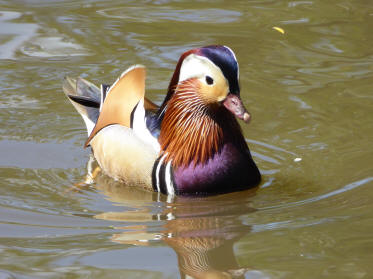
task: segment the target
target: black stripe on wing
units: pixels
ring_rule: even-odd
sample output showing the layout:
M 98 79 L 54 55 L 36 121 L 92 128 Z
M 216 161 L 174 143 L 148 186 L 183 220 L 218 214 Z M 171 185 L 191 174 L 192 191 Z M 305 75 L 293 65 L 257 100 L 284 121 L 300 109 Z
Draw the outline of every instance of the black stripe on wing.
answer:
M 88 107 L 99 108 L 101 104 L 96 101 L 89 97 L 84 96 L 68 95 L 69 98 L 75 102 L 84 106 Z
M 105 84 L 101 84 L 102 99 L 105 100 L 107 93 L 109 90 L 111 86 L 112 85 Z
M 133 124 L 135 112 L 138 107 L 139 103 L 140 102 L 138 102 L 132 111 L 130 115 L 130 128 L 133 129 Z

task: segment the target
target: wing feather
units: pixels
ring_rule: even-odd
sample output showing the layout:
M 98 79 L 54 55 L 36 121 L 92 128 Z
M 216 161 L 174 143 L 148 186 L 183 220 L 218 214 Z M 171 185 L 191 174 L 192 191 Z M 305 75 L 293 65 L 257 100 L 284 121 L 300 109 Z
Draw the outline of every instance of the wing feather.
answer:
M 145 92 L 145 83 L 146 71 L 144 66 L 140 65 L 135 65 L 126 70 L 110 88 L 104 101 L 99 117 L 95 126 L 90 135 L 85 143 L 85 147 L 87 147 L 94 136 L 103 128 L 109 125 L 118 124 L 128 127 L 131 125 L 131 113 L 139 101 L 144 98 Z

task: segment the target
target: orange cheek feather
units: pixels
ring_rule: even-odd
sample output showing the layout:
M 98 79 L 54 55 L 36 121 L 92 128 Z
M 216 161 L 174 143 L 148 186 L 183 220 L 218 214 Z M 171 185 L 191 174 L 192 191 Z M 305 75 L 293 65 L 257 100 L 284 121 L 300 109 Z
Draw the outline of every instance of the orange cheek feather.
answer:
M 198 81 L 199 85 L 199 90 L 198 94 L 199 94 L 201 98 L 206 104 L 210 104 L 219 102 L 223 101 L 226 97 L 228 93 L 228 86 L 224 83 L 226 82 L 219 81 L 221 82 L 217 82 L 213 85 L 208 85 L 202 82 Z

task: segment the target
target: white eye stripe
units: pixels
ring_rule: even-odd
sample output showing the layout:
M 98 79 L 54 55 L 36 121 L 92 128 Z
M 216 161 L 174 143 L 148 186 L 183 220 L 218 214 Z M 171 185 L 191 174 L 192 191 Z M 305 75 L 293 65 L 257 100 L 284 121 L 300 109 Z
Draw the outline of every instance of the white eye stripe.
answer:
M 216 71 L 220 72 L 223 77 L 223 74 L 220 68 L 210 61 L 208 58 L 194 54 L 191 54 L 185 58 L 182 64 L 180 69 L 179 82 L 192 78 L 205 78 L 206 75 L 213 77 L 214 75 L 214 70 L 216 73 Z
M 193 53 L 185 57 L 180 68 L 179 82 L 192 78 L 196 78 L 205 79 L 205 76 L 209 76 L 213 78 L 216 74 L 217 72 L 226 79 L 221 69 L 209 59 L 203 56 L 197 55 Z M 222 46 L 229 51 L 237 65 L 237 80 L 239 80 L 239 65 L 236 57 L 234 52 L 228 46 Z M 203 81 L 206 82 L 206 80 Z M 229 85 L 228 81 L 227 82 Z M 215 75 L 214 74 L 215 71 Z

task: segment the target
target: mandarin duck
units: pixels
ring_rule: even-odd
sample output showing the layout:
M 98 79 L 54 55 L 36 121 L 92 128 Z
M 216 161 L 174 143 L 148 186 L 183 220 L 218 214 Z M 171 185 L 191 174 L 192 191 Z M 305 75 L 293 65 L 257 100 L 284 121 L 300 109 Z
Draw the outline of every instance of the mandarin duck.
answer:
M 234 53 L 229 47 L 216 45 L 189 50 L 181 55 L 168 87 L 168 92 L 162 104 L 158 106 L 145 97 L 145 66 L 135 65 L 126 70 L 112 86 L 102 85 L 100 89 L 91 83 L 81 78 L 73 79 L 66 77 L 63 86 L 64 92 L 82 117 L 87 127 L 88 137 L 84 146 L 91 147 L 95 158 L 104 173 L 129 185 L 140 186 L 169 195 L 207 195 L 231 192 L 248 189 L 259 184 L 261 175 L 252 157 L 236 117 L 247 122 L 251 119 L 240 98 L 239 77 L 239 67 Z

